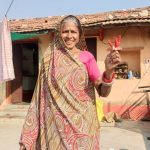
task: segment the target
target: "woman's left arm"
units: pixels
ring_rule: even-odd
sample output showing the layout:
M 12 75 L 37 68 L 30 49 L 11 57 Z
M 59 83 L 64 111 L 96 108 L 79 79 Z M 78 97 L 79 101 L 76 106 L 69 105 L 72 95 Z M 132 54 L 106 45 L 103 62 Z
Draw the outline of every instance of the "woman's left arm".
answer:
M 102 79 L 97 79 L 94 83 L 96 88 L 99 95 L 99 96 L 106 97 L 108 96 L 111 91 L 111 89 L 114 79 L 114 70 L 117 65 L 121 62 L 121 57 L 118 51 L 122 49 L 118 47 L 119 48 L 114 48 L 113 46 L 113 48 L 106 57 L 105 62 L 105 70 L 102 76 Z

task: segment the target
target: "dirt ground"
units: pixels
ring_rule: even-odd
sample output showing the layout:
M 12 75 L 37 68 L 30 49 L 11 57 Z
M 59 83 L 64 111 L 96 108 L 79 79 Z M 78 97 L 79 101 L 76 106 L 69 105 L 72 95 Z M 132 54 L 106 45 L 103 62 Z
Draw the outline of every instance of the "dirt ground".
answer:
M 113 123 L 101 123 L 101 129 L 100 140 L 101 150 L 150 150 L 150 121 L 138 121 L 122 120 L 121 122 Z M 11 105 L 5 109 L 0 111 L 0 150 L 19 150 L 19 140 L 22 127 L 26 114 L 28 107 L 28 105 L 19 105 L 21 106 L 15 105 Z

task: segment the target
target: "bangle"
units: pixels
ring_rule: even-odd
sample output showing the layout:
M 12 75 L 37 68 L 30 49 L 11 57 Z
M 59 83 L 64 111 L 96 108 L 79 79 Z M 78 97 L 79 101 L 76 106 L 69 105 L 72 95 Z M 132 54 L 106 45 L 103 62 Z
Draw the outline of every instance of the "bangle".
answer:
M 102 85 L 107 86 L 112 86 L 114 82 L 113 81 L 108 83 L 103 81 L 102 80 Z
M 106 76 L 106 72 L 104 72 L 103 75 L 102 80 L 102 84 L 106 86 L 112 86 L 112 85 L 114 81 L 115 74 L 114 72 L 111 79 L 107 79 Z
M 102 81 L 107 83 L 111 83 L 114 79 L 115 78 L 115 74 L 114 71 L 111 79 L 107 79 L 106 76 L 106 72 L 105 70 L 102 77 Z

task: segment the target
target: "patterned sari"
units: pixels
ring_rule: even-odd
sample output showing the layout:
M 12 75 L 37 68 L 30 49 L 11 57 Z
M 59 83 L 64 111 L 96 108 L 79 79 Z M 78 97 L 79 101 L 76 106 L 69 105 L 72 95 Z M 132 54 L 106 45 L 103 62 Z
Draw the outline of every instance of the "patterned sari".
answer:
M 99 124 L 96 109 L 96 105 L 94 88 L 93 84 L 90 80 L 85 65 L 80 61 L 79 57 L 74 57 L 67 51 L 63 48 L 50 51 L 45 55 L 42 61 L 41 70 L 38 79 L 36 88 L 33 96 L 32 101 L 27 114 L 23 128 L 20 141 L 20 145 L 22 145 L 28 150 L 99 150 Z

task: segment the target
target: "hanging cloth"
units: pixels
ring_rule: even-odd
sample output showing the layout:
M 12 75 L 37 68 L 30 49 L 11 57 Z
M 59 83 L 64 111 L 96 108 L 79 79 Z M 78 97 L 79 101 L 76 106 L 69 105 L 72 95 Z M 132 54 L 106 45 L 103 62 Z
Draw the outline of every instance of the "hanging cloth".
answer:
M 10 31 L 8 27 L 7 20 L 6 16 L 0 24 L 0 82 L 5 81 L 13 80 L 15 78 L 14 73 L 13 61 L 12 54 L 12 44 Z

